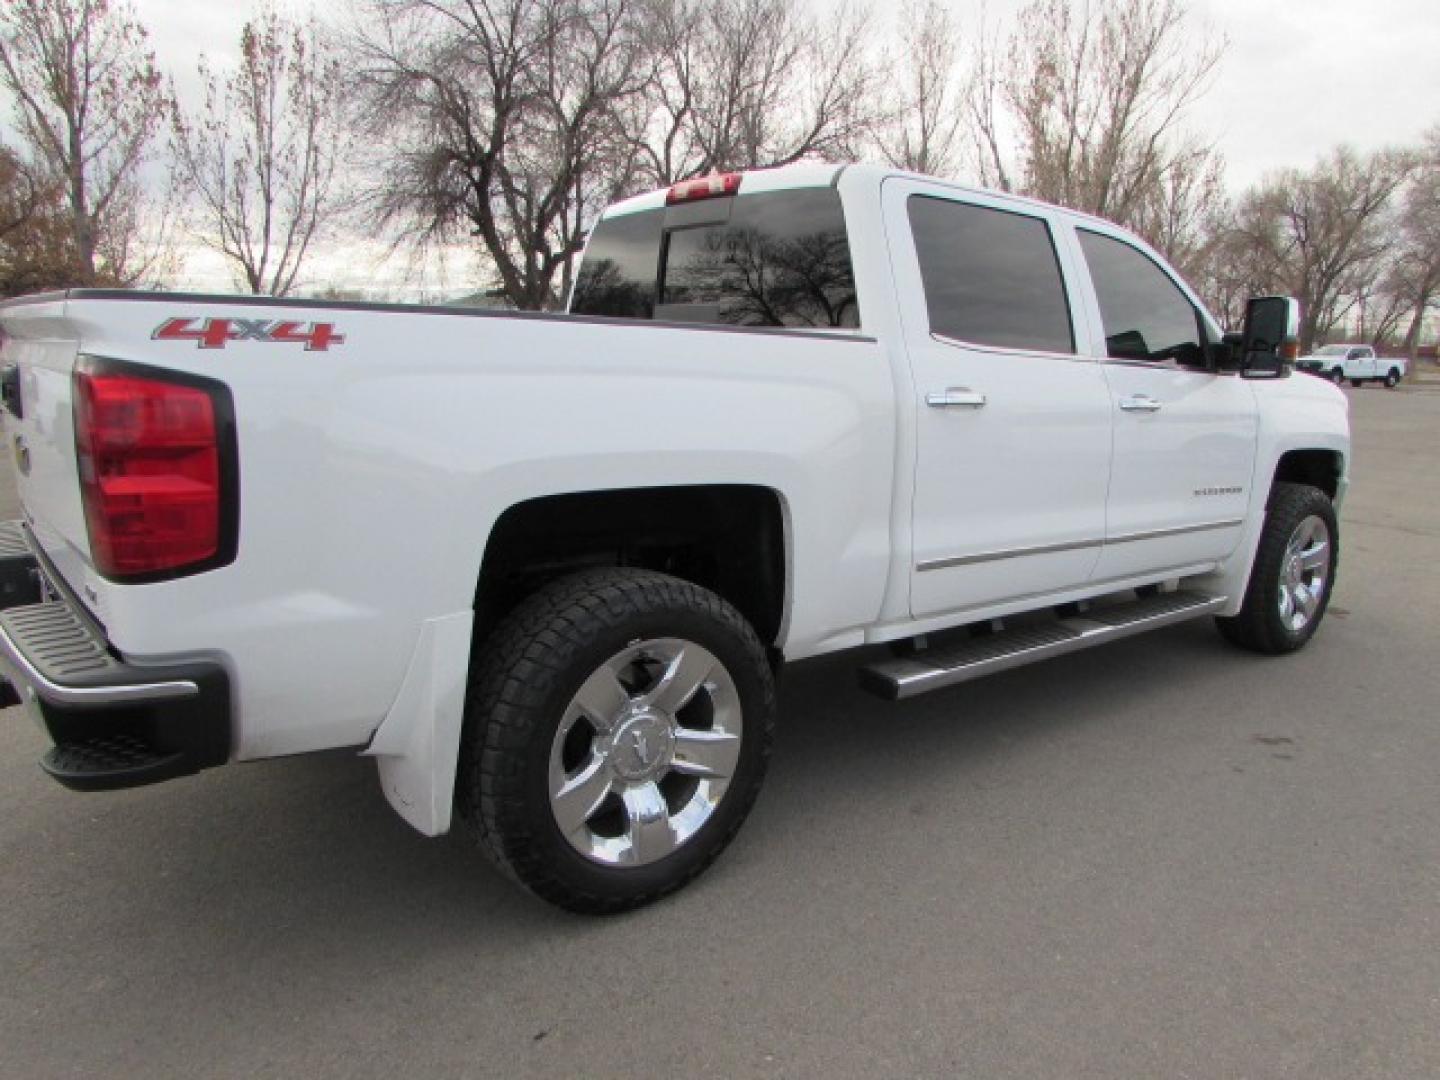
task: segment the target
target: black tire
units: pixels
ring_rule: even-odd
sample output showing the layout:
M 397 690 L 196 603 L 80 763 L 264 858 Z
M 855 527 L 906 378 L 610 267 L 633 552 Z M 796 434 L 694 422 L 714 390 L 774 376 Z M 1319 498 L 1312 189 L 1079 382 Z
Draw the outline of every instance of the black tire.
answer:
M 1341 385 L 1344 380 L 1343 370 L 1338 367 L 1331 370 L 1329 377 L 1332 382 L 1337 386 Z
M 1272 491 L 1243 606 L 1237 616 L 1216 618 L 1216 624 L 1223 636 L 1233 644 L 1252 651 L 1274 655 L 1292 652 L 1304 646 L 1314 634 L 1322 620 L 1335 586 L 1338 563 L 1339 535 L 1333 504 L 1324 491 L 1308 485 L 1277 481 Z M 1311 516 L 1318 516 L 1329 530 L 1329 557 L 1325 586 L 1316 612 L 1302 629 L 1296 631 L 1282 619 L 1279 608 L 1282 573 L 1288 544 L 1299 525 Z
M 774 677 L 765 648 L 744 618 L 724 599 L 694 584 L 654 572 L 614 568 L 578 573 L 553 582 L 523 601 L 482 644 L 483 653 L 472 666 L 457 779 L 457 806 L 483 848 L 504 871 L 537 896 L 570 911 L 599 914 L 622 912 L 647 904 L 684 886 L 713 862 L 741 827 L 759 791 L 772 747 L 775 719 Z M 606 865 L 586 857 L 564 837 L 552 811 L 549 775 L 552 745 L 567 708 L 582 684 L 616 653 L 649 638 L 677 638 L 699 644 L 721 662 L 733 682 L 743 714 L 743 733 L 733 777 L 703 826 L 659 861 L 633 866 Z
M 1359 379 L 1352 378 L 1350 381 L 1352 388 L 1359 388 L 1362 386 L 1363 380 Z
M 1389 389 L 1395 389 L 1401 379 L 1400 371 L 1395 368 L 1391 368 L 1387 373 L 1384 380 L 1385 386 Z

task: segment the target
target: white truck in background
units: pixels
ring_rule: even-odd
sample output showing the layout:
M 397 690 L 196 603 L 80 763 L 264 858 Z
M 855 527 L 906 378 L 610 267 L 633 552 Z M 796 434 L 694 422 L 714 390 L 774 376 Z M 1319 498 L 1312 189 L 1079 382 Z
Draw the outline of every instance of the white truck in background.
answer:
M 1035 202 L 879 168 L 807 165 L 693 181 L 610 207 L 593 231 L 567 315 L 93 290 L 30 297 L 0 306 L 5 436 L 16 459 L 24 517 L 0 531 L 0 669 L 54 742 L 41 765 L 63 785 L 94 791 L 156 782 L 222 764 L 346 746 L 375 759 L 386 798 L 422 834 L 447 832 L 456 807 L 484 849 L 525 888 L 573 911 L 622 911 L 681 887 L 716 857 L 743 822 L 764 776 L 775 720 L 774 680 L 782 664 L 867 644 L 913 645 L 860 668 L 862 686 L 893 700 L 1202 615 L 1240 646 L 1274 655 L 1303 647 L 1322 620 L 1334 581 L 1350 449 L 1345 396 L 1320 381 L 1291 377 L 1296 304 L 1281 297 L 1252 300 L 1243 333 L 1227 335 L 1159 255 L 1111 223 Z
M 1407 361 L 1403 358 L 1378 356 L 1372 345 L 1337 343 L 1323 346 L 1310 355 L 1300 357 L 1296 364 L 1297 369 L 1326 378 L 1338 385 L 1347 380 L 1357 388 L 1368 382 L 1379 382 L 1391 389 L 1395 388 L 1407 373 Z

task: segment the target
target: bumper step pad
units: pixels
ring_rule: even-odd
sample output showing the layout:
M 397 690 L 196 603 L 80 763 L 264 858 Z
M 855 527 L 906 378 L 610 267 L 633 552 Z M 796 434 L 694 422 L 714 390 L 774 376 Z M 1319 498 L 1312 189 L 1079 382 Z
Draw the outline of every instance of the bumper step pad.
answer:
M 901 658 L 879 662 L 859 669 L 861 687 L 886 699 L 897 700 L 1122 638 L 1212 613 L 1224 606 L 1225 598 L 1189 591 L 1178 591 L 1142 597 L 1129 602 L 1087 609 L 1082 613 L 1039 626 L 1022 627 Z
M 187 767 L 182 753 L 156 750 L 144 739 L 136 735 L 116 734 L 55 746 L 42 757 L 41 766 L 46 773 L 65 786 L 75 790 L 105 790 L 157 782 L 193 771 Z
M 127 663 L 110 645 L 104 631 L 43 561 L 21 522 L 0 522 L 0 691 L 30 706 L 56 745 L 41 759 L 42 770 L 66 787 L 84 791 L 129 788 L 182 776 L 225 763 L 231 754 L 231 705 L 228 672 L 211 659 L 185 660 L 158 666 Z M 43 600 L 36 569 L 49 576 L 52 600 Z

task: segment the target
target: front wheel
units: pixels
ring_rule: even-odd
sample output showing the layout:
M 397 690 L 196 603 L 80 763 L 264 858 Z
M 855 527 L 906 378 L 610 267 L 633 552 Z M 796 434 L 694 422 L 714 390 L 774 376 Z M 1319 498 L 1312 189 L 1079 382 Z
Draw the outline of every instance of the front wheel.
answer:
M 771 750 L 775 710 L 773 676 L 765 650 L 744 617 L 720 597 L 696 585 L 657 573 L 624 568 L 578 573 L 547 586 L 522 603 L 488 639 L 468 697 L 456 802 L 491 858 L 529 890 L 565 909 L 589 913 L 617 912 L 643 905 L 683 886 L 712 863 L 737 832 L 757 796 Z
M 1401 379 L 1399 369 L 1393 368 L 1387 372 L 1384 381 L 1385 386 L 1389 389 L 1393 389 L 1397 386 Z
M 1323 491 L 1308 485 L 1281 482 L 1274 485 L 1243 605 L 1237 616 L 1215 620 L 1222 634 L 1234 644 L 1261 653 L 1280 654 L 1299 650 L 1313 636 L 1326 611 L 1335 580 L 1338 563 L 1338 527 L 1332 501 Z

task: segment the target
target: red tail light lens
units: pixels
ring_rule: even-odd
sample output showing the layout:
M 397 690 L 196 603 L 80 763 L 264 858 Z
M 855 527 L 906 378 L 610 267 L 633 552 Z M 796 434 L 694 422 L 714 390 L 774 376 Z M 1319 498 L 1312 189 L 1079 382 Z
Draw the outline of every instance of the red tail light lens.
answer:
M 211 380 L 174 381 L 138 374 L 128 367 L 88 364 L 76 369 L 75 408 L 77 455 L 93 564 L 103 576 L 120 580 L 154 580 L 222 565 L 234 557 L 233 452 L 228 391 Z

